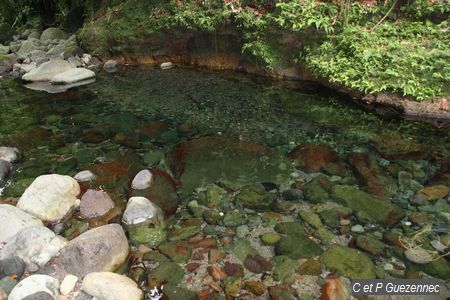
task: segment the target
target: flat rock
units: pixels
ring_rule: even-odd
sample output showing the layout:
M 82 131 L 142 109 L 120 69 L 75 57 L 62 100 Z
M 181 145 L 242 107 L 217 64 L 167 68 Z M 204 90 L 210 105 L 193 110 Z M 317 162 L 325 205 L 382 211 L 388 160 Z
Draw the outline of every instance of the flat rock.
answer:
M 6 147 L 2 146 L 1 148 L 0 146 L 0 159 L 13 163 L 17 161 L 18 159 L 19 150 L 17 148 L 13 147 Z
M 68 62 L 58 58 L 56 58 L 42 64 L 37 68 L 30 71 L 22 76 L 22 79 L 26 81 L 50 81 L 54 77 L 59 74 L 75 68 L 72 64 L 68 63 Z
M 125 299 L 130 300 L 138 300 L 143 299 L 143 292 L 138 287 L 136 283 L 131 279 L 125 276 L 109 272 L 94 272 L 96 273 L 91 273 L 85 276 L 82 283 L 82 291 L 92 296 L 97 299 L 108 300 L 121 300 Z
M 17 207 L 39 218 L 44 221 L 52 222 L 56 222 L 67 216 L 76 204 L 78 200 L 76 197 L 80 194 L 80 189 L 78 182 L 69 176 L 54 174 L 47 175 L 42 175 L 36 178 L 30 186 L 25 191 L 17 203 Z
M 0 219 L 2 223 L 2 226 L 0 226 L 0 244 L 6 243 L 12 238 L 20 231 L 25 228 L 38 225 L 43 225 L 41 220 L 19 209 L 14 206 L 6 204 L 0 204 Z
M 28 296 L 38 293 L 46 293 L 50 295 L 55 299 L 59 297 L 59 281 L 51 276 L 43 275 L 31 275 L 20 282 L 16 285 L 9 295 L 8 300 L 22 300 Z M 41 299 L 46 299 L 45 297 Z
M 82 217 L 86 219 L 93 218 L 101 216 L 105 214 L 114 207 L 114 203 L 106 191 L 98 191 L 90 189 L 84 193 L 81 199 L 80 208 L 80 213 Z
M 0 260 L 6 259 L 14 256 L 18 257 L 24 261 L 28 270 L 37 270 L 37 268 L 42 267 L 62 249 L 67 243 L 65 239 L 57 235 L 48 228 L 41 225 L 36 225 L 34 226 L 25 228 L 20 231 L 13 237 L 9 243 L 0 250 Z
M 92 272 L 113 271 L 119 267 L 127 258 L 129 251 L 128 241 L 121 226 L 117 224 L 109 224 L 89 230 L 71 241 L 63 248 L 59 257 L 59 262 L 58 266 L 67 273 L 82 277 Z
M 150 223 L 156 226 L 160 226 L 164 221 L 164 215 L 160 207 L 144 197 L 133 197 L 129 199 L 126 208 L 122 218 L 124 223 L 128 225 L 135 225 L 145 223 Z
M 92 71 L 85 68 L 74 68 L 72 69 L 68 69 L 67 71 L 60 73 L 56 75 L 51 79 L 51 83 L 54 84 L 70 84 L 94 78 L 96 73 Z

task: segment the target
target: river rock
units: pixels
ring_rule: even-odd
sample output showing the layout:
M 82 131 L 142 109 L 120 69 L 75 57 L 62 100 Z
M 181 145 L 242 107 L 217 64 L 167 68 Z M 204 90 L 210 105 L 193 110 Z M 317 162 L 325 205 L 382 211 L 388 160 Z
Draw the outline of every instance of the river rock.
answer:
M 108 193 L 104 191 L 97 191 L 89 189 L 84 193 L 80 203 L 80 213 L 82 218 L 89 219 L 98 217 L 102 216 L 107 213 L 110 209 L 114 207 L 114 203 Z
M 37 39 L 32 38 L 23 42 L 22 43 L 19 50 L 18 50 L 16 54 L 19 59 L 20 60 L 24 60 L 28 57 L 29 53 L 33 51 L 34 50 L 40 50 L 41 46 L 40 41 Z
M 49 27 L 42 32 L 41 37 L 40 36 L 41 41 L 52 40 L 63 40 L 68 38 L 68 35 L 60 29 L 55 27 Z
M 305 235 L 297 233 L 292 235 L 284 236 L 276 243 L 275 248 L 275 255 L 285 255 L 293 259 L 306 258 L 312 258 L 316 256 L 321 254 L 322 250 L 321 250 L 320 246 L 311 240 Z
M 44 63 L 37 68 L 30 71 L 30 72 L 23 75 L 22 79 L 26 81 L 50 81 L 54 77 L 59 74 L 75 68 L 72 64 L 68 63 L 68 62 L 58 58 L 56 58 Z
M 70 293 L 74 288 L 78 280 L 78 277 L 70 274 L 66 276 L 65 276 L 62 282 L 61 281 L 60 291 L 62 295 L 66 295 Z
M 402 136 L 399 132 L 393 131 L 386 131 L 372 138 L 373 145 L 379 153 L 384 157 L 388 159 L 394 160 L 401 159 L 407 159 L 418 160 L 427 158 L 433 149 L 430 145 L 426 145 L 417 143 L 413 141 Z
M 143 190 L 150 187 L 152 182 L 152 173 L 148 170 L 142 170 L 135 176 L 132 182 L 132 188 L 138 190 Z
M 90 79 L 95 77 L 95 72 L 92 71 L 84 68 L 75 68 L 71 69 L 68 69 L 67 71 L 60 73 L 56 75 L 51 79 L 51 83 L 54 84 L 70 84 Z
M 45 51 L 39 50 L 33 50 L 28 55 L 31 62 L 35 62 L 38 65 L 42 64 L 43 62 L 48 61 L 48 58 Z
M 52 299 L 57 299 L 59 295 L 59 281 L 51 276 L 43 275 L 31 275 L 20 282 L 16 285 L 9 295 L 8 300 L 12 300 L 37 299 L 49 299 L 47 298 L 40 298 L 34 297 L 29 299 L 28 296 L 33 295 L 37 293 L 46 293 L 52 296 L 51 300 Z
M 0 159 L 0 182 L 7 178 L 9 175 L 13 167 L 11 163 L 5 160 Z
M 129 251 L 128 241 L 121 226 L 117 224 L 109 224 L 89 230 L 69 242 L 61 251 L 58 266 L 67 273 L 82 277 L 92 272 L 109 271 L 113 271 L 123 264 L 127 258 Z
M 97 272 L 88 274 L 83 280 L 82 285 L 82 291 L 92 296 L 96 299 L 109 300 L 121 300 L 125 299 L 130 300 L 139 300 L 143 299 L 143 292 L 138 287 L 136 283 L 131 279 L 125 276 L 109 272 Z
M 78 201 L 77 197 L 80 192 L 80 188 L 77 182 L 72 177 L 68 176 L 53 174 L 48 175 L 42 175 L 36 178 L 30 186 L 25 191 L 17 203 L 17 207 L 39 218 L 44 221 L 52 222 L 56 222 L 67 216 L 77 203 Z
M 276 197 L 274 193 L 267 192 L 262 184 L 255 184 L 249 185 L 244 187 L 236 196 L 236 201 L 244 207 L 255 210 L 267 210 L 270 208 Z
M 34 271 L 43 266 L 61 250 L 67 243 L 65 239 L 59 236 L 55 235 L 55 233 L 46 227 L 37 224 L 36 226 L 28 227 L 21 230 L 12 238 L 10 243 L 6 244 L 0 251 L 0 260 L 6 259 L 14 256 L 18 257 L 24 261 L 28 270 Z
M 109 60 L 107 61 L 106 61 L 104 65 L 103 64 L 103 68 L 106 70 L 109 70 L 117 68 L 118 64 L 117 61 L 113 60 Z
M 0 226 L 0 244 L 6 243 L 12 238 L 19 232 L 23 229 L 29 227 L 37 225 L 43 225 L 41 220 L 11 205 L 5 204 L 0 204 L 0 219 L 2 223 L 2 226 Z
M 180 143 L 169 153 L 168 158 L 172 171 L 176 178 L 180 180 L 181 186 L 179 190 L 182 195 L 188 195 L 192 193 L 194 189 L 203 186 L 214 184 L 218 182 L 224 182 L 229 188 L 238 189 L 243 186 L 257 182 L 270 182 L 277 183 L 289 180 L 290 168 L 290 162 L 280 154 L 264 146 L 252 142 L 230 139 L 218 136 L 211 136 L 197 139 L 184 141 Z
M 128 225 L 135 225 L 145 223 L 151 224 L 159 228 L 164 222 L 164 215 L 160 207 L 156 205 L 149 200 L 144 197 L 133 197 L 129 199 L 126 208 L 122 218 L 124 223 Z
M 17 148 L 11 147 L 6 147 L 2 146 L 1 148 L 0 146 L 0 159 L 3 160 L 13 163 L 17 161 L 18 159 L 19 151 Z
M 173 66 L 172 62 L 165 62 L 160 64 L 160 68 L 163 70 L 165 70 L 173 68 Z
M 332 188 L 332 198 L 338 202 L 352 209 L 358 213 L 364 214 L 374 221 L 375 221 L 389 227 L 395 224 L 405 216 L 405 213 L 402 209 L 386 200 L 379 199 L 352 186 L 342 185 L 337 185 Z
M 0 55 L 4 55 L 9 53 L 10 49 L 10 47 L 5 45 L 0 44 Z
M 178 208 L 178 204 L 179 200 L 178 195 L 176 191 L 176 186 L 175 182 L 170 175 L 163 171 L 158 169 L 151 169 L 152 177 L 152 182 L 151 187 L 141 190 L 132 190 L 132 197 L 145 197 L 158 206 L 162 209 L 166 216 L 174 214 Z
M 373 279 L 376 277 L 375 272 L 375 266 L 371 259 L 365 254 L 357 250 L 347 247 L 335 244 L 334 244 L 320 256 L 320 260 L 327 268 L 341 275 L 349 277 L 352 279 Z
M 94 180 L 96 177 L 96 175 L 90 171 L 89 170 L 85 170 L 78 173 L 73 178 L 79 182 L 86 182 Z
M 418 203 L 429 201 L 431 201 L 441 199 L 447 197 L 450 193 L 450 187 L 443 185 L 433 185 L 435 186 L 431 186 L 425 187 L 419 190 L 413 198 L 413 202 Z
M 333 149 L 326 145 L 304 144 L 306 145 L 300 145 L 295 148 L 288 154 L 288 158 L 298 160 L 298 168 L 304 171 L 309 172 L 319 172 L 322 167 L 337 160 L 337 153 Z
M 0 278 L 5 278 L 3 277 L 15 275 L 19 278 L 22 276 L 25 271 L 25 263 L 20 257 L 16 256 L 11 256 L 4 259 L 0 260 Z

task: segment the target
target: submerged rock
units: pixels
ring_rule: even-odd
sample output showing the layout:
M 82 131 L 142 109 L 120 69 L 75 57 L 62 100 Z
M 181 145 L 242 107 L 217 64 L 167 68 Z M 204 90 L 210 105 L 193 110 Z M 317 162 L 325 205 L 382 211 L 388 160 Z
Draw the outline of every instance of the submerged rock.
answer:
M 429 145 L 424 145 L 416 143 L 413 141 L 404 138 L 399 132 L 389 131 L 376 136 L 372 141 L 377 151 L 385 158 L 394 160 L 399 159 L 410 159 L 417 160 L 426 158 L 429 154 L 432 149 Z
M 127 239 L 121 226 L 117 224 L 111 224 L 92 229 L 82 234 L 69 242 L 61 251 L 59 258 L 58 266 L 67 273 L 82 277 L 92 272 L 113 271 L 117 269 L 121 264 L 125 262 L 129 252 L 129 248 Z
M 95 299 L 112 300 L 120 300 L 124 299 L 131 300 L 139 300 L 143 299 L 143 292 L 138 287 L 136 283 L 131 279 L 125 276 L 109 272 L 94 272 L 85 276 L 82 283 L 82 291 L 95 298 Z
M 402 209 L 386 200 L 381 200 L 356 188 L 357 187 L 342 185 L 338 185 L 332 188 L 332 196 L 334 200 L 352 209 L 358 213 L 363 214 L 374 221 L 389 227 L 395 224 L 405 216 L 405 212 Z
M 246 186 L 237 194 L 236 199 L 237 203 L 241 204 L 243 207 L 256 210 L 268 210 L 271 206 L 275 199 L 275 194 L 266 191 L 262 184 L 254 184 Z
M 144 197 L 133 197 L 128 200 L 127 206 L 123 215 L 122 219 L 125 224 L 130 225 L 146 224 L 150 224 L 155 227 L 165 227 L 164 215 L 160 207 L 156 205 L 146 198 Z
M 349 277 L 352 279 L 373 279 L 376 277 L 375 272 L 375 266 L 370 258 L 365 254 L 359 251 L 340 245 L 334 244 L 320 256 L 320 260 L 327 268 L 338 273 L 338 274 Z
M 31 185 L 27 188 L 22 196 L 17 203 L 17 207 L 39 218 L 44 221 L 53 222 L 57 222 L 69 214 L 76 204 L 78 200 L 76 197 L 80 194 L 80 188 L 77 182 L 72 177 L 54 174 L 42 175 L 36 178 Z
M 173 66 L 172 62 L 163 62 L 165 63 L 161 63 L 160 66 L 161 69 L 165 70 L 173 68 Z
M 33 297 L 27 298 L 30 296 L 39 293 L 47 294 L 51 296 L 51 299 L 57 299 L 59 295 L 59 281 L 51 276 L 43 275 L 31 275 L 23 280 L 18 284 L 14 288 L 9 295 L 8 300 L 38 299 L 42 299 L 37 297 Z M 47 298 L 41 298 L 44 299 L 49 299 Z
M 181 142 L 169 153 L 168 158 L 172 170 L 176 177 L 181 183 L 180 191 L 182 195 L 189 195 L 195 188 L 220 182 L 232 188 L 238 188 L 256 182 L 270 182 L 279 183 L 289 180 L 290 168 L 290 162 L 286 160 L 283 156 L 264 146 L 251 142 L 229 139 L 217 136 L 212 136 Z
M 276 255 L 285 255 L 293 259 L 306 258 L 312 258 L 316 256 L 321 254 L 322 250 L 321 250 L 320 246 L 311 240 L 305 235 L 297 233 L 282 237 L 275 246 L 275 251 Z
M 58 58 L 57 58 L 41 64 L 38 68 L 34 69 L 27 73 L 22 76 L 22 79 L 26 81 L 50 81 L 55 76 L 59 74 L 76 68 L 72 64 L 68 63 L 68 62 Z
M 288 158 L 298 160 L 298 168 L 304 171 L 309 172 L 319 172 L 322 167 L 337 160 L 337 154 L 332 148 L 327 145 L 320 145 L 307 144 L 303 145 L 300 145 L 295 148 L 288 154 Z
M 89 170 L 85 170 L 78 173 L 73 178 L 79 182 L 86 182 L 94 180 L 96 177 L 96 175 L 90 171 Z
M 116 69 L 118 65 L 118 62 L 114 60 L 108 60 L 108 62 L 107 60 L 103 66 L 103 69 L 108 70 Z
M 94 71 L 89 70 L 84 68 L 73 68 L 75 69 L 70 69 L 61 73 L 58 74 L 52 77 L 50 81 L 53 84 L 72 84 L 77 82 L 86 81 L 86 80 L 94 78 L 96 76 Z

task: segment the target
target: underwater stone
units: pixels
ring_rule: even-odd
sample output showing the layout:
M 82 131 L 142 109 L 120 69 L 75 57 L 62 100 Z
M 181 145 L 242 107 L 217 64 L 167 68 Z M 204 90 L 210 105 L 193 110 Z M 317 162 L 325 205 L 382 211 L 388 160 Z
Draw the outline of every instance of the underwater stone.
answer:
M 104 191 L 98 191 L 90 189 L 83 194 L 81 199 L 80 206 L 80 213 L 82 218 L 88 219 L 97 217 L 105 215 L 108 211 L 114 207 L 114 203 L 108 193 Z
M 163 62 L 165 63 L 161 63 L 160 66 L 161 69 L 165 70 L 173 68 L 173 66 L 172 62 Z
M 73 178 L 79 182 L 86 182 L 94 180 L 96 177 L 96 175 L 90 171 L 89 170 L 85 170 L 78 173 Z
M 118 64 L 118 62 L 114 60 L 108 60 L 108 62 L 107 60 L 103 66 L 103 69 L 107 70 L 108 69 L 113 69 L 117 68 Z
M 236 199 L 239 204 L 246 208 L 257 210 L 266 210 L 270 208 L 275 199 L 275 195 L 273 193 L 267 192 L 262 184 L 254 184 L 243 187 L 241 191 L 237 194 Z
M 156 227 L 164 226 L 164 215 L 160 207 L 153 203 L 149 200 L 144 197 L 133 197 L 129 199 L 126 208 L 122 218 L 123 222 L 128 225 L 147 224 L 151 224 Z

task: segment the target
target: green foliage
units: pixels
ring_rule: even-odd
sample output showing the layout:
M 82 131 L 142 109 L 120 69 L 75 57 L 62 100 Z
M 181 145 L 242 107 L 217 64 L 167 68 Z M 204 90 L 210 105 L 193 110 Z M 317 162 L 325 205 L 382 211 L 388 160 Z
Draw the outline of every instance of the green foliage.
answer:
M 422 100 L 447 93 L 446 89 L 450 84 L 450 68 L 448 63 L 450 59 L 450 40 L 446 31 L 448 27 L 447 21 L 437 25 L 430 22 L 423 23 L 404 21 L 398 21 L 394 23 L 388 22 L 383 23 L 373 31 L 369 31 L 360 26 L 349 26 L 340 34 L 332 36 L 315 51 L 310 52 L 307 58 L 307 66 L 316 74 L 328 78 L 332 81 L 369 93 L 376 93 L 386 91 L 396 92 Z

